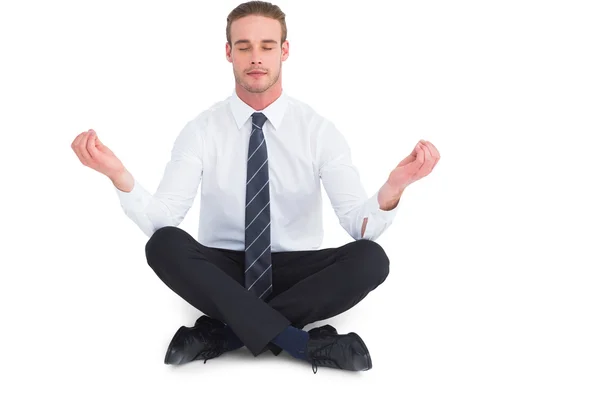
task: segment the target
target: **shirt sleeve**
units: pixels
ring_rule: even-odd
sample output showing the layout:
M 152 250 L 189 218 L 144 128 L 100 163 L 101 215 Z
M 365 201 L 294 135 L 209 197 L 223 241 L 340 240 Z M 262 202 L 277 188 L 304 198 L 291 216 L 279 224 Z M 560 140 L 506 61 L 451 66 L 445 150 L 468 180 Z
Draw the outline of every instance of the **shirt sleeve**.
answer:
M 361 239 L 376 240 L 391 224 L 398 210 L 397 206 L 390 210 L 381 210 L 378 200 L 378 192 L 369 197 L 360 179 L 359 173 L 352 161 L 350 148 L 345 138 L 330 121 L 325 121 L 323 126 L 319 133 L 317 157 L 319 166 L 319 174 L 329 199 L 342 227 L 356 240 Z M 368 218 L 364 236 L 361 236 L 364 218 Z
M 130 192 L 125 192 L 115 187 L 120 204 L 126 215 L 149 237 L 158 229 L 164 226 L 178 226 L 184 218 L 192 205 L 197 194 L 203 171 L 202 155 L 203 145 L 203 139 L 195 121 L 189 121 L 180 132 L 175 141 L 171 151 L 171 156 L 164 170 L 163 176 L 154 195 L 150 192 L 134 177 L 134 186 Z

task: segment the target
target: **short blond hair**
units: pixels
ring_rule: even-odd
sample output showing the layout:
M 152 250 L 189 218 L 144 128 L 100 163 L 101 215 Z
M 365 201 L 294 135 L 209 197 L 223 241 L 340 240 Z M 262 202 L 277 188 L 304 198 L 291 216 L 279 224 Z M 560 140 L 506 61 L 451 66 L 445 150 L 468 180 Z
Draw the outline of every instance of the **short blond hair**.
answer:
M 285 18 L 285 14 L 278 6 L 268 2 L 260 1 L 250 1 L 241 4 L 231 11 L 227 18 L 226 33 L 227 42 L 232 46 L 231 39 L 231 24 L 236 20 L 249 15 L 256 15 L 274 19 L 280 22 L 281 28 L 281 46 L 287 37 L 287 30 Z

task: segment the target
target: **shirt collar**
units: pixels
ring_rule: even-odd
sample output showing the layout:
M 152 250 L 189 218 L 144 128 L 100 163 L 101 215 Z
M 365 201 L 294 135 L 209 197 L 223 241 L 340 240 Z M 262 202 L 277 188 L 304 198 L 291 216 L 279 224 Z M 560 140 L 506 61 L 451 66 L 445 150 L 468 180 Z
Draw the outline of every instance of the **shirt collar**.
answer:
M 281 124 L 283 117 L 287 107 L 287 95 L 282 91 L 281 95 L 271 104 L 261 111 L 255 110 L 247 104 L 241 100 L 234 89 L 234 90 L 230 99 L 230 107 L 239 130 L 241 129 L 254 112 L 262 112 L 267 118 L 276 130 L 278 129 Z

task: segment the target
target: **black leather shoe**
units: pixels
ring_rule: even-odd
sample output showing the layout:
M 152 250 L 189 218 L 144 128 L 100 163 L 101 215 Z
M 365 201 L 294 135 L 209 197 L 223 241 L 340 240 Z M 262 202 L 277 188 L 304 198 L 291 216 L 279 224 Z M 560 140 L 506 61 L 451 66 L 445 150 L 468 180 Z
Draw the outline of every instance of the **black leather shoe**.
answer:
M 312 363 L 314 373 L 316 374 L 318 366 L 323 366 L 353 371 L 364 371 L 372 368 L 372 361 L 368 350 L 365 344 L 358 334 L 353 332 L 341 335 L 335 333 L 331 333 L 323 329 L 309 330 L 310 337 L 307 346 L 307 355 L 308 361 Z
M 308 331 L 309 335 L 315 336 L 332 335 L 337 335 L 337 330 L 332 326 L 328 324 L 323 326 L 312 328 L 312 329 Z
M 165 364 L 181 365 L 194 360 L 204 359 L 205 364 L 208 359 L 217 357 L 227 350 L 224 329 L 225 325 L 220 321 L 204 315 L 198 318 L 193 328 L 182 326 L 177 330 L 168 347 L 164 361 Z

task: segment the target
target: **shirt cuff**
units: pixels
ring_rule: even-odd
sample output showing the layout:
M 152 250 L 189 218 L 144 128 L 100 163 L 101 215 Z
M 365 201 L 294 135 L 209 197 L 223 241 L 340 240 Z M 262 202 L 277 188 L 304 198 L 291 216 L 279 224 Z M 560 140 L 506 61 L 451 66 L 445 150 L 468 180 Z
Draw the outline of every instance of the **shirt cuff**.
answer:
M 144 209 L 148 203 L 151 196 L 139 183 L 134 177 L 134 186 L 130 192 L 126 192 L 122 191 L 115 186 L 115 189 L 121 205 L 125 211 L 130 211 L 128 210 L 140 211 Z
M 383 231 L 389 226 L 397 213 L 399 207 L 397 206 L 391 210 L 382 210 L 379 205 L 378 198 L 378 191 L 366 201 L 365 215 L 368 219 L 364 235 L 360 237 L 365 239 L 372 240 L 380 236 Z M 363 221 L 360 221 L 361 232 Z
M 369 217 L 374 217 L 379 220 L 382 220 L 387 222 L 393 220 L 399 209 L 398 205 L 390 210 L 385 210 L 381 209 L 378 200 L 378 192 L 377 192 L 367 200 L 367 210 Z

